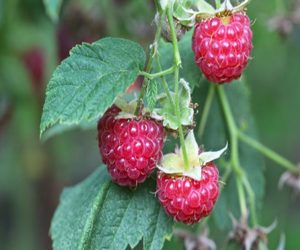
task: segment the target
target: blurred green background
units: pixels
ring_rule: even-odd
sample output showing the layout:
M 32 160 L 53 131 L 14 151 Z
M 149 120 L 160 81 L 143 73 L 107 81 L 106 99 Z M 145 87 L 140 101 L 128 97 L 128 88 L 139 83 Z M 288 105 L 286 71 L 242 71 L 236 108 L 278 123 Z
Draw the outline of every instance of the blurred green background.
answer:
M 51 249 L 51 241 L 48 235 L 51 218 L 56 207 L 63 187 L 75 184 L 86 177 L 99 165 L 100 159 L 98 152 L 96 137 L 96 130 L 68 132 L 41 143 L 39 139 L 39 125 L 46 85 L 54 69 L 68 54 L 70 48 L 83 41 L 91 42 L 106 36 L 116 36 L 128 38 L 137 41 L 147 49 L 153 37 L 154 26 L 153 19 L 155 13 L 153 1 L 137 0 L 82 0 L 64 1 L 59 22 L 53 23 L 46 14 L 42 0 L 0 0 L 0 250 L 21 250 Z M 252 94 L 252 107 L 261 141 L 295 162 L 300 160 L 300 30 L 300 0 L 253 1 L 249 7 L 249 15 L 253 21 L 254 39 L 253 59 L 246 71 L 247 78 Z M 286 236 L 286 249 L 300 249 L 300 201 L 293 191 L 287 188 L 278 191 L 277 184 L 282 170 L 272 162 L 266 161 L 266 196 L 260 219 L 262 225 L 269 225 L 278 218 L 278 226 L 270 236 L 270 249 L 276 249 L 280 235 L 283 231 Z M 182 249 L 177 238 L 173 242 L 167 243 L 165 249 Z M 211 232 L 216 239 L 224 239 L 225 232 Z

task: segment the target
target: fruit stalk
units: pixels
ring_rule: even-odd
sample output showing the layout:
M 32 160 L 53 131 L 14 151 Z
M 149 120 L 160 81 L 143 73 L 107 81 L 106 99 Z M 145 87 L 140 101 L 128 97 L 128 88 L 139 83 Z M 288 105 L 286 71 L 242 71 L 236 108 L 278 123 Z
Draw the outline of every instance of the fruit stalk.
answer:
M 154 73 L 153 74 L 146 72 L 142 71 L 138 74 L 145 77 L 151 80 L 170 74 L 174 72 L 176 67 L 173 66 L 169 68 L 168 69 L 159 71 L 160 72 Z
M 162 83 L 164 90 L 165 90 L 170 103 L 171 103 L 173 110 L 175 110 L 175 104 L 172 97 L 168 87 L 168 84 L 165 77 L 163 76 L 165 75 L 161 76 Z M 156 60 L 157 66 L 159 71 L 162 71 L 161 63 L 160 62 L 159 55 L 157 52 L 156 56 Z
M 245 188 L 249 196 L 250 210 L 251 212 L 252 224 L 255 225 L 257 224 L 257 219 L 255 207 L 255 195 L 249 182 L 248 183 L 247 175 L 241 167 L 239 161 L 238 142 L 238 130 L 235 122 L 233 116 L 226 94 L 224 90 L 223 86 L 218 86 L 217 89 L 227 124 L 230 137 L 230 142 L 231 156 L 230 161 L 232 170 L 235 172 L 236 177 L 236 181 L 239 198 L 242 217 L 246 218 L 247 214 L 247 207 L 245 195 Z
M 215 94 L 215 87 L 214 85 L 210 85 L 209 89 L 204 106 L 204 107 L 198 132 L 199 137 L 202 138 L 202 137 L 204 133 L 207 122 L 208 117 Z
M 178 44 L 173 17 L 173 9 L 169 6 L 168 5 L 167 12 L 167 17 L 170 27 L 171 34 L 173 47 L 174 63 L 175 68 L 174 73 L 174 78 L 175 100 L 175 114 L 178 120 L 178 129 L 180 141 L 184 162 L 185 169 L 188 170 L 189 168 L 189 163 L 188 156 L 184 139 L 183 129 L 181 124 L 180 117 L 180 104 L 179 87 L 179 68 L 181 65 L 181 59 Z

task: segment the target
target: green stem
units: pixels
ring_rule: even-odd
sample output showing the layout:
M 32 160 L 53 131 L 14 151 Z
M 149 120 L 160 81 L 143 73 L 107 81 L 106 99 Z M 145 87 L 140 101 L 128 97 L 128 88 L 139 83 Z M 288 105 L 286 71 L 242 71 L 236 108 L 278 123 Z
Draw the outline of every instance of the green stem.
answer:
M 167 17 L 169 24 L 171 33 L 173 48 L 174 60 L 174 64 L 176 67 L 174 71 L 174 78 L 175 100 L 175 114 L 178 120 L 178 129 L 180 141 L 184 162 L 185 169 L 188 170 L 189 168 L 189 161 L 186 146 L 185 144 L 183 130 L 180 117 L 181 117 L 180 112 L 180 105 L 179 84 L 179 68 L 181 65 L 181 60 L 178 43 L 175 28 L 173 17 L 173 12 L 172 8 L 168 5 L 167 12 Z
M 230 176 L 232 172 L 232 168 L 230 167 L 231 165 L 230 163 L 223 160 L 220 160 L 220 165 L 223 165 L 225 169 L 225 172 L 223 173 L 221 181 L 226 185 L 226 183 Z
M 173 17 L 173 11 L 170 6 L 169 8 L 168 6 L 167 11 L 167 18 L 169 23 L 172 40 L 173 46 L 174 58 L 174 62 L 177 67 L 181 66 L 181 59 L 178 44 L 176 32 Z
M 155 79 L 156 78 L 164 76 L 169 74 L 174 73 L 175 69 L 175 67 L 173 66 L 168 69 L 155 73 L 152 74 L 147 72 L 141 71 L 140 70 L 139 75 L 143 76 L 151 80 Z
M 175 110 L 175 104 L 172 97 L 168 87 L 168 84 L 166 80 L 165 76 L 161 76 L 162 84 L 164 89 L 166 93 L 170 103 L 171 103 L 173 110 Z M 159 58 L 159 54 L 156 54 L 156 61 L 159 72 L 160 71 L 162 70 L 161 64 Z
M 215 85 L 211 85 L 208 92 L 204 106 L 204 107 L 198 132 L 199 137 L 202 138 L 204 133 L 208 118 L 209 113 L 211 108 L 212 102 L 214 98 L 215 94 Z
M 247 205 L 245 195 L 245 191 L 243 187 L 242 179 L 245 178 L 245 174 L 242 168 L 240 167 L 238 151 L 238 143 L 237 126 L 236 126 L 230 106 L 223 86 L 218 86 L 217 90 L 219 95 L 219 97 L 223 110 L 227 124 L 230 138 L 230 147 L 231 151 L 230 160 L 232 170 L 235 172 L 236 176 L 236 182 L 238 193 L 242 218 L 246 218 L 247 214 Z
M 217 89 L 222 106 L 225 117 L 227 124 L 230 138 L 231 160 L 232 165 L 233 169 L 238 176 L 239 176 L 243 175 L 243 171 L 240 167 L 238 153 L 238 145 L 237 128 L 231 111 L 230 106 L 225 93 L 223 86 L 218 86 Z
M 281 156 L 275 152 L 254 139 L 239 131 L 238 134 L 239 139 L 255 149 L 267 157 L 280 165 L 288 170 L 295 172 L 299 171 L 297 166 L 288 160 Z
M 247 218 L 247 208 L 245 194 L 241 179 L 237 176 L 236 177 L 236 181 L 238 193 L 240 205 L 241 213 L 241 217 L 243 218 Z
M 162 14 L 163 10 L 162 10 L 160 5 L 159 0 L 154 0 L 155 5 L 156 9 L 158 12 L 158 13 Z
M 255 194 L 250 184 L 248 179 L 247 178 L 243 178 L 243 183 L 246 191 L 249 197 L 250 208 L 251 214 L 252 223 L 253 225 L 257 225 L 257 218 L 255 204 Z
M 179 92 L 178 87 L 176 88 L 175 86 L 175 113 L 177 117 L 178 121 L 178 129 L 180 141 L 182 152 L 183 157 L 184 161 L 185 170 L 188 170 L 190 166 L 189 167 L 189 162 L 188 155 L 185 143 L 182 125 L 181 126 L 181 121 L 180 117 L 181 117 L 180 111 L 179 98 Z M 175 83 L 176 85 L 176 81 L 178 86 L 179 80 L 179 69 L 177 68 L 175 72 L 175 76 L 174 78 Z

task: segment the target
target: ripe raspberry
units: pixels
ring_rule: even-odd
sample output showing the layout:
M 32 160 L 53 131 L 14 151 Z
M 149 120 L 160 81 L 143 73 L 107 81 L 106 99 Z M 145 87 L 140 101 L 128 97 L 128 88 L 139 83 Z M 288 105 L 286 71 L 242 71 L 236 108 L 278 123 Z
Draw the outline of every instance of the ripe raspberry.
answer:
M 157 185 L 157 189 L 158 197 L 166 212 L 176 220 L 188 224 L 192 224 L 197 223 L 200 219 L 209 215 L 212 211 L 219 194 L 218 176 L 219 176 L 218 170 L 212 162 L 202 168 L 202 179 L 198 181 L 185 176 L 180 177 L 176 176 L 168 175 L 162 172 L 158 172 Z
M 193 43 L 192 48 L 195 54 L 195 60 L 198 66 L 209 81 L 221 84 L 230 82 L 235 79 L 238 79 L 247 65 L 253 47 L 252 44 L 252 32 L 250 26 L 250 21 L 247 15 L 243 12 L 239 12 L 225 17 L 216 17 L 208 19 L 196 24 L 193 36 Z
M 147 177 L 151 173 L 162 156 L 162 150 L 164 142 L 164 130 L 162 124 L 152 119 L 139 118 L 135 119 L 117 119 L 115 118 L 121 110 L 118 107 L 114 106 L 107 110 L 103 117 L 100 120 L 98 124 L 98 143 L 103 162 L 107 165 L 108 171 L 112 177 L 113 181 L 122 186 L 128 186 L 132 187 L 140 183 L 144 182 Z

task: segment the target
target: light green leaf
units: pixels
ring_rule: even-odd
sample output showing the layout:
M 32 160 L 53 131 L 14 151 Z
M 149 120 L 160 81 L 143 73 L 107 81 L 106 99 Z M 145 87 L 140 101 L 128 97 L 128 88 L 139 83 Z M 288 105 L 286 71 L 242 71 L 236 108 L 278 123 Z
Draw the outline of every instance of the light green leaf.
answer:
M 102 249 L 121 250 L 125 249 L 129 246 L 133 249 L 143 238 L 143 245 L 145 250 L 161 250 L 165 240 L 170 238 L 172 231 L 172 219 L 167 217 L 154 195 L 155 187 L 153 180 L 149 180 L 140 186 L 135 190 L 131 190 L 112 183 L 106 172 L 105 166 L 102 165 L 97 171 L 81 183 L 74 187 L 65 189 L 61 197 L 60 204 L 53 218 L 50 231 L 53 242 L 53 246 L 54 250 L 92 249 Z
M 147 90 L 146 95 L 148 107 L 152 111 L 155 106 L 158 93 L 158 90 L 157 83 L 154 79 L 153 81 L 150 81 L 147 86 Z
M 162 160 L 161 161 L 160 165 L 156 166 L 165 173 L 171 174 L 178 173 L 182 173 L 183 171 L 183 166 L 184 164 L 181 155 L 179 155 L 174 153 L 171 153 L 164 155 Z
M 210 4 L 207 1 L 203 0 L 195 0 L 191 1 L 194 2 L 194 3 L 199 11 L 199 12 L 204 13 L 213 13 L 215 12 L 215 8 Z
M 62 2 L 64 0 L 43 0 L 46 10 L 47 13 L 53 21 L 57 21 L 59 16 L 59 13 L 61 8 Z
M 220 158 L 222 155 L 227 149 L 228 148 L 228 144 L 226 144 L 226 146 L 220 150 L 218 151 L 210 151 L 202 152 L 199 156 L 199 161 L 200 161 L 202 165 L 204 165 L 210 162 Z
M 165 10 L 168 6 L 172 6 L 174 4 L 175 0 L 159 0 L 159 3 L 162 10 Z
M 191 99 L 191 92 L 188 83 L 182 79 L 180 81 L 180 91 L 179 89 L 180 103 L 180 123 L 185 126 L 189 126 L 193 124 L 193 118 L 194 112 L 193 108 L 190 107 Z M 178 119 L 174 112 L 174 108 L 172 104 L 165 93 L 158 98 L 159 105 L 160 103 L 160 108 L 153 109 L 153 113 L 155 117 L 161 117 L 163 121 L 164 126 L 170 128 L 174 130 L 178 130 Z M 175 100 L 175 94 L 171 92 L 172 99 Z
M 201 180 L 201 172 L 202 174 L 201 168 L 202 164 L 200 164 L 199 157 L 199 148 L 197 142 L 196 142 L 193 130 L 191 130 L 185 139 L 185 143 L 187 151 L 189 154 L 189 168 L 187 169 L 185 168 L 184 163 L 182 148 L 176 153 L 172 153 L 164 155 L 162 160 L 161 161 L 160 165 L 156 166 L 165 173 L 170 174 L 177 174 L 181 176 L 186 176 L 196 180 Z
M 72 126 L 89 123 L 97 119 L 104 113 L 107 108 L 111 106 L 119 94 L 123 93 L 137 77 L 139 71 L 143 69 L 145 61 L 145 54 L 142 48 L 134 42 L 122 39 L 112 38 L 106 38 L 91 44 L 85 44 L 77 46 L 71 50 L 70 57 L 63 61 L 61 65 L 57 67 L 47 87 L 46 96 L 40 128 L 41 134 L 47 129 L 58 124 L 66 126 Z

